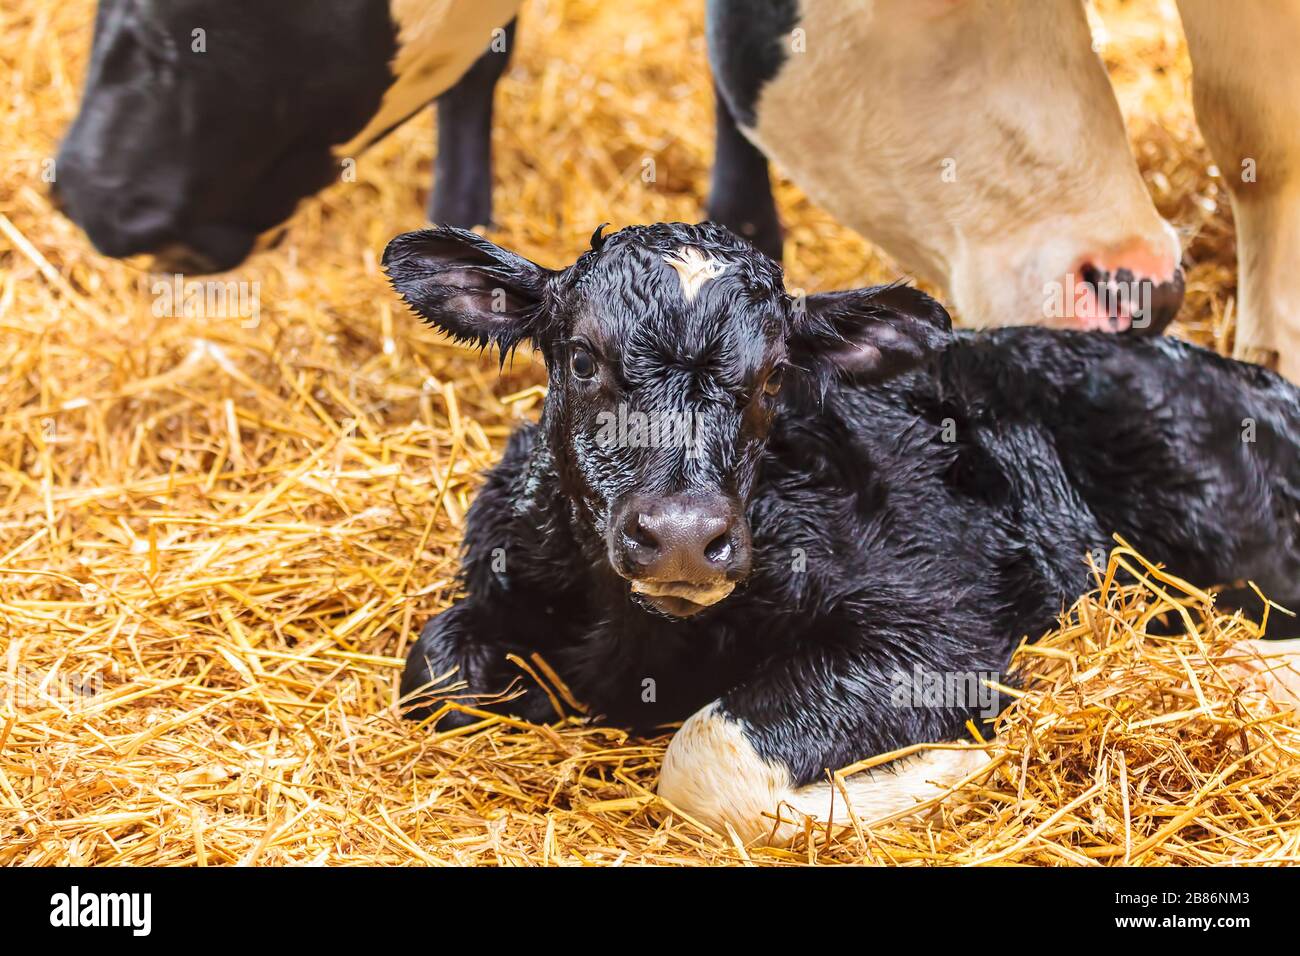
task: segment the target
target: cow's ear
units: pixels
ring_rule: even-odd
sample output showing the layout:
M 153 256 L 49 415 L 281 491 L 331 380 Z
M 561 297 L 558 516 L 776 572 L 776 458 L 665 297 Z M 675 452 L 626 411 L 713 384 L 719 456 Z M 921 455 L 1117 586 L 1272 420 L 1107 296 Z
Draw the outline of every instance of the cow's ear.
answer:
M 863 289 L 810 295 L 796 302 L 794 323 L 788 346 L 795 365 L 824 373 L 836 373 L 862 382 L 883 379 L 921 364 L 945 347 L 951 339 L 951 318 L 942 305 L 922 291 L 900 284 Z
M 431 324 L 457 340 L 485 347 L 491 344 L 500 347 L 503 356 L 524 339 L 535 337 L 540 332 L 545 284 L 552 272 L 467 230 L 445 226 L 402 234 L 389 242 L 383 254 L 383 265 L 394 289 L 411 308 Z

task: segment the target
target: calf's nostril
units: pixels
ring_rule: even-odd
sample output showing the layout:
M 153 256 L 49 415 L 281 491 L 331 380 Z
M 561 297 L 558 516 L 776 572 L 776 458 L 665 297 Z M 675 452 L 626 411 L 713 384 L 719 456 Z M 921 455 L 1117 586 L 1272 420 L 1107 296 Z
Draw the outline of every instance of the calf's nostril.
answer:
M 645 568 L 651 565 L 660 557 L 662 545 L 643 514 L 635 513 L 624 522 L 621 538 L 621 552 L 630 567 Z
M 747 566 L 748 554 L 746 536 L 728 501 L 679 495 L 638 501 L 627 507 L 619 521 L 610 556 L 620 573 L 642 581 L 673 582 L 695 586 L 711 586 Z
M 650 522 L 644 514 L 637 514 L 630 524 L 627 534 L 629 539 L 638 546 L 649 549 L 656 549 L 660 546 L 660 542 Z
M 733 550 L 728 529 L 717 536 L 707 544 L 704 550 L 704 555 L 708 562 L 714 565 L 723 565 L 729 561 Z

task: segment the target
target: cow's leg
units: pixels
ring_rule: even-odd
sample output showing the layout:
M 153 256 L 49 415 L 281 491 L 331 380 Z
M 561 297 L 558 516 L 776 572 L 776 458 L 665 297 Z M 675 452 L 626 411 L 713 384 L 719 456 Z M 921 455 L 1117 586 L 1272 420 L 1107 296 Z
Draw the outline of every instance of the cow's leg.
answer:
M 491 140 L 494 94 L 497 82 L 507 67 L 514 44 L 517 20 L 511 20 L 504 29 L 503 49 L 494 49 L 495 43 L 487 49 L 454 86 L 445 91 L 436 101 L 438 137 L 433 186 L 428 213 L 431 222 L 469 228 L 490 223 L 492 214 L 492 169 Z
M 721 699 L 692 715 L 675 735 L 664 757 L 658 792 L 675 807 L 722 832 L 729 824 L 746 843 L 785 843 L 802 830 L 804 815 L 841 825 L 852 821 L 844 802 L 846 796 L 861 824 L 906 809 L 942 794 L 954 784 L 978 772 L 990 759 L 980 748 L 931 750 L 846 778 L 844 792 L 828 781 L 799 783 L 797 762 L 782 753 L 815 750 L 827 728 L 825 710 L 791 711 L 791 720 L 764 725 L 736 712 L 745 708 Z M 1300 707 L 1300 641 L 1244 640 L 1216 661 L 1222 673 L 1248 696 L 1265 695 L 1282 706 Z M 826 700 L 828 709 L 845 706 L 847 702 Z
M 965 735 L 964 723 L 994 717 L 1003 701 L 984 681 L 999 676 L 1011 647 L 991 634 L 955 637 L 956 623 L 918 609 L 908 620 L 874 631 L 871 642 L 861 640 L 859 624 L 826 620 L 818 626 L 827 643 L 765 666 L 762 673 L 691 716 L 676 734 L 665 755 L 658 792 L 683 811 L 718 829 L 729 823 L 747 842 L 785 841 L 802 827 L 802 813 L 840 824 L 849 820 L 842 793 L 828 781 L 828 773 L 863 759 L 918 744 L 956 740 Z M 846 781 L 855 816 L 864 821 L 914 806 L 987 762 L 983 750 L 933 750 L 879 769 L 849 776 Z M 788 826 L 775 826 L 774 814 L 783 803 Z M 939 684 L 948 689 L 938 696 L 930 692 Z
M 484 710 L 514 715 L 529 721 L 544 722 L 557 717 L 549 696 L 528 677 L 527 673 L 509 662 L 511 652 L 526 660 L 535 648 L 523 646 L 511 636 L 519 634 L 520 610 L 502 606 L 501 601 L 474 601 L 467 598 L 430 620 L 408 654 L 400 688 L 404 716 L 423 721 L 443 700 L 452 700 Z M 466 725 L 481 718 L 451 710 L 437 721 L 440 730 Z M 505 701 L 481 700 L 483 696 L 502 694 L 510 689 L 522 692 Z M 440 689 L 463 682 L 465 688 L 452 691 Z
M 715 155 L 707 214 L 710 219 L 726 226 L 749 241 L 762 252 L 779 262 L 782 258 L 782 231 L 772 192 L 767 160 L 754 144 L 741 132 L 724 97 L 715 87 Z
M 1273 365 L 1290 380 L 1300 382 L 1300 204 L 1300 129 L 1296 123 L 1296 106 L 1300 101 L 1300 71 L 1295 60 L 1300 44 L 1300 0 L 1245 0 L 1227 5 L 1219 0 L 1180 0 L 1179 5 L 1193 63 L 1194 99 L 1198 123 L 1229 188 L 1236 223 L 1239 270 L 1236 356 Z
M 845 792 L 860 823 L 866 823 L 942 795 L 949 787 L 989 762 L 985 750 L 969 747 L 928 751 L 846 777 L 844 792 L 828 780 L 797 786 L 791 768 L 778 758 L 760 752 L 759 736 L 747 721 L 729 713 L 721 702 L 715 702 L 690 717 L 675 735 L 665 755 L 657 792 L 675 807 L 723 833 L 729 824 L 746 843 L 786 844 L 803 829 L 805 815 L 826 823 L 847 824 L 852 821 L 845 804 Z M 813 734 L 794 725 L 788 728 L 790 744 L 810 745 Z

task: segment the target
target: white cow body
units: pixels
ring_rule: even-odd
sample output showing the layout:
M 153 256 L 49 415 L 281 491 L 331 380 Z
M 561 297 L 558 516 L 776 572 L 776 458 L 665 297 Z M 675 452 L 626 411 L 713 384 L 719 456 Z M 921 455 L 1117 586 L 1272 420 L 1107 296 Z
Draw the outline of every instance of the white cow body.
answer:
M 1178 237 L 1154 208 L 1127 144 L 1122 118 L 1078 0 L 958 0 L 801 0 L 797 36 L 779 73 L 761 89 L 751 138 L 819 203 L 888 252 L 906 270 L 943 286 L 968 325 L 1044 324 L 1065 327 L 1104 327 L 1106 314 L 1074 294 L 1085 265 L 1113 274 L 1122 268 L 1160 283 L 1171 279 L 1179 263 Z
M 1131 154 L 1116 99 L 1096 53 L 1081 0 L 855 0 L 710 0 L 710 53 L 719 80 L 719 110 L 762 152 L 832 214 L 879 245 L 906 271 L 938 284 L 968 325 L 1040 324 L 1065 328 L 1140 329 L 1133 305 L 1146 291 L 1165 306 L 1150 313 L 1170 315 L 1182 299 L 1179 239 L 1152 204 Z M 1230 191 L 1237 227 L 1240 274 L 1235 355 L 1271 366 L 1300 382 L 1300 180 L 1300 0 L 1178 0 L 1192 58 L 1197 117 Z M 781 242 L 774 207 L 744 200 L 765 187 L 753 166 L 734 182 L 715 171 L 713 214 L 751 236 L 756 222 L 769 252 Z M 726 156 L 744 155 L 728 142 Z

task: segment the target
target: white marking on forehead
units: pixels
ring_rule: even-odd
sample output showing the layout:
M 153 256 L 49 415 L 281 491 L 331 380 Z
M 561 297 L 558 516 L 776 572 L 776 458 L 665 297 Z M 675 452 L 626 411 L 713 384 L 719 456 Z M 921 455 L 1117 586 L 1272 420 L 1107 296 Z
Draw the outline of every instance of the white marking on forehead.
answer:
M 676 271 L 681 282 L 684 296 L 687 302 L 693 301 L 703 284 L 723 274 L 727 270 L 727 265 L 706 255 L 695 247 L 683 246 L 673 254 L 664 256 L 663 260 Z

